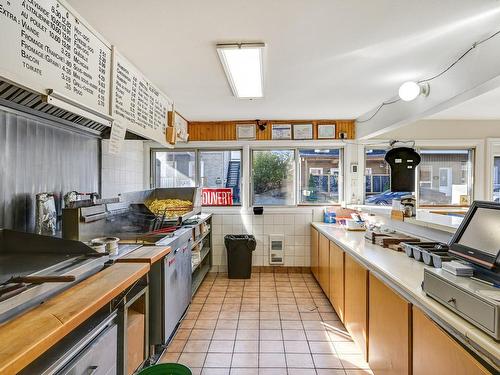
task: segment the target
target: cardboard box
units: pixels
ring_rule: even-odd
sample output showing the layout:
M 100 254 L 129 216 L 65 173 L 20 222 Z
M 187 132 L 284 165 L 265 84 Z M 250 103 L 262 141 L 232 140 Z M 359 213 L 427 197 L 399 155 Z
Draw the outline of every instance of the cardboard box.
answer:
M 133 374 L 137 368 L 141 365 L 144 360 L 145 330 L 145 314 L 136 311 L 132 308 L 129 308 L 128 312 L 127 329 L 127 374 Z

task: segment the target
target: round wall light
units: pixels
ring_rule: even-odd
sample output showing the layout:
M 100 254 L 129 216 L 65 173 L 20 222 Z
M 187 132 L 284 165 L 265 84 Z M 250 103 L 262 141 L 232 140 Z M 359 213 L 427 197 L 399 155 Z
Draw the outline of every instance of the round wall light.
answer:
M 420 95 L 428 96 L 429 92 L 429 83 L 418 83 L 413 81 L 409 81 L 402 84 L 399 89 L 399 97 L 404 101 L 412 101 Z

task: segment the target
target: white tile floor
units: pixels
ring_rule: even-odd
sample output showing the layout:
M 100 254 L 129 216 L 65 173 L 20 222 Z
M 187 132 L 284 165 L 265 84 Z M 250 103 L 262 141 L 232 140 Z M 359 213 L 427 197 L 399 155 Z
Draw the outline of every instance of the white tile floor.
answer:
M 229 280 L 225 274 L 209 274 L 199 289 L 176 335 L 160 362 L 178 362 L 190 367 L 194 375 L 361 375 L 372 374 L 360 351 L 352 340 L 317 283 L 310 274 L 289 274 L 255 273 L 250 280 Z

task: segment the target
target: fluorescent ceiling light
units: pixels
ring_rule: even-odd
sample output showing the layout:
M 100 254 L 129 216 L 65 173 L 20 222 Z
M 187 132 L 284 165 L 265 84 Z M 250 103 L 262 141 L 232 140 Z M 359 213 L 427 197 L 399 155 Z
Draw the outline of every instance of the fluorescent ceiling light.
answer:
M 265 43 L 245 43 L 241 44 L 217 44 L 217 51 L 229 83 L 235 97 L 248 99 L 253 98 L 263 98 L 263 83 L 264 78 L 263 65 L 263 51 L 265 47 Z

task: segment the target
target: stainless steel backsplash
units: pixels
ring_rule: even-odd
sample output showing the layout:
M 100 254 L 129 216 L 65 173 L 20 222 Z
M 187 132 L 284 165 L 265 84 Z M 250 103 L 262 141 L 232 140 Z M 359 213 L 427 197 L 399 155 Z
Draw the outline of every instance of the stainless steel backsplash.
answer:
M 55 123 L 8 109 L 0 106 L 0 228 L 5 228 L 33 232 L 35 221 L 35 195 L 40 192 L 52 192 L 57 196 L 56 205 L 60 214 L 62 198 L 65 193 L 72 190 L 84 192 L 94 192 L 99 190 L 100 162 L 100 142 L 98 138 L 79 133 L 70 129 L 66 129 Z

